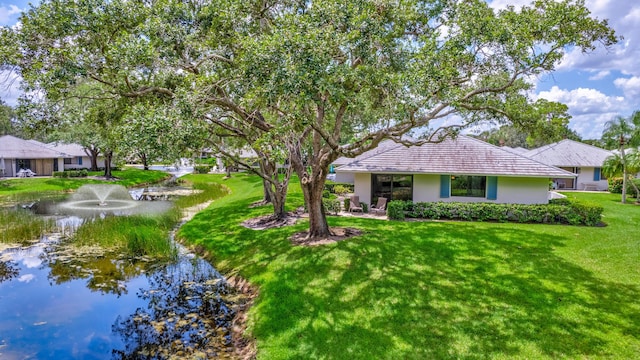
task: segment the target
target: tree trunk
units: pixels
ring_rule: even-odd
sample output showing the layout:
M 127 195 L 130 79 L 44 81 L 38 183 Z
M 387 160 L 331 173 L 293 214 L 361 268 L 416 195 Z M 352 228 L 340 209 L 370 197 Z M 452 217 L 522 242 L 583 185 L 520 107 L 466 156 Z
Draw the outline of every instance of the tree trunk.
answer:
M 324 239 L 331 235 L 330 229 L 327 222 L 326 215 L 322 200 L 322 194 L 328 171 L 328 166 L 332 159 L 326 157 L 322 161 L 320 156 L 314 158 L 310 164 L 306 164 L 299 143 L 291 145 L 289 150 L 290 154 L 291 165 L 299 177 L 306 207 L 309 214 L 309 230 L 307 239 Z M 307 170 L 311 171 L 310 175 Z
M 327 222 L 325 210 L 322 200 L 322 194 L 325 182 L 322 177 L 315 176 L 313 181 L 303 182 L 301 177 L 301 185 L 305 201 L 309 214 L 309 228 L 308 239 L 317 239 L 326 238 L 331 235 L 330 229 Z
M 288 169 L 281 180 L 276 161 L 269 161 L 266 157 L 262 157 L 258 162 L 260 167 L 260 172 L 262 177 L 264 194 L 264 201 L 273 205 L 273 217 L 276 219 L 283 219 L 287 217 L 285 210 L 285 205 L 289 180 L 292 172 Z
M 265 179 L 262 180 L 263 186 L 263 200 L 261 200 L 265 203 L 271 203 L 272 201 L 271 190 L 272 188 L 270 183 Z
M 85 152 L 89 157 L 91 162 L 91 166 L 90 171 L 98 171 L 97 159 L 99 155 L 99 149 L 95 147 L 91 146 L 93 147 L 85 148 Z
M 271 200 L 270 202 L 273 206 L 273 217 L 276 219 L 283 219 L 287 217 L 287 213 L 285 211 L 285 205 L 287 192 L 286 190 L 286 186 L 282 186 L 282 184 L 280 184 L 274 188 L 274 186 L 269 186 L 269 191 L 268 189 L 269 196 Z
M 140 156 L 143 166 L 144 171 L 145 170 L 149 170 L 148 160 L 146 155 L 145 153 L 141 153 Z
M 105 166 L 104 177 L 108 179 L 113 178 L 112 172 L 111 169 L 111 163 L 113 155 L 113 151 L 111 150 L 106 150 L 104 153 L 105 162 Z

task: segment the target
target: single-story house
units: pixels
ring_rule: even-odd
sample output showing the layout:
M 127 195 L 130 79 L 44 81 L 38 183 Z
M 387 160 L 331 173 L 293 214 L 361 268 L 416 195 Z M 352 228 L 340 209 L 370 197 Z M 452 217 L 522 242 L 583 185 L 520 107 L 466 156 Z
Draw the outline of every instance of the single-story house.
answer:
M 91 166 L 91 159 L 89 155 L 85 150 L 85 147 L 79 144 L 71 143 L 72 144 L 54 142 L 45 145 L 48 147 L 63 154 L 69 155 L 64 160 L 64 169 L 89 169 Z M 97 159 L 97 168 L 105 168 L 105 161 L 103 156 L 99 155 Z
M 615 155 L 612 151 L 605 150 L 595 146 L 567 139 L 537 148 L 524 153 L 522 155 L 536 161 L 552 166 L 558 167 L 578 175 L 574 179 L 554 178 L 554 186 L 558 189 L 597 190 L 608 190 L 608 182 L 606 178 L 602 173 L 601 168 L 606 158 Z
M 355 161 L 359 161 L 370 157 L 386 151 L 392 148 L 398 147 L 400 145 L 395 142 L 391 140 L 385 140 L 380 142 L 377 147 L 360 155 L 353 158 L 341 157 L 337 159 L 331 164 L 330 169 L 330 173 L 335 173 L 335 176 L 332 180 L 339 183 L 345 183 L 354 184 L 354 173 L 352 172 L 336 171 L 341 167 L 349 164 Z
M 10 135 L 0 136 L 0 175 L 7 177 L 12 177 L 17 176 L 20 170 L 30 170 L 37 175 L 50 176 L 53 172 L 63 168 L 64 159 L 69 156 L 51 149 L 36 141 L 28 141 Z
M 401 144 L 389 145 L 381 152 L 378 148 L 373 155 L 365 153 L 350 163 L 336 168 L 337 173 L 351 173 L 354 177 L 354 191 L 364 203 L 375 203 L 378 197 L 384 197 L 390 200 L 411 200 L 415 202 L 478 202 L 540 204 L 548 203 L 550 178 L 573 179 L 576 175 L 568 171 L 544 164 L 471 137 L 460 135 L 455 139 L 448 139 L 440 143 L 430 143 L 419 146 L 407 147 Z

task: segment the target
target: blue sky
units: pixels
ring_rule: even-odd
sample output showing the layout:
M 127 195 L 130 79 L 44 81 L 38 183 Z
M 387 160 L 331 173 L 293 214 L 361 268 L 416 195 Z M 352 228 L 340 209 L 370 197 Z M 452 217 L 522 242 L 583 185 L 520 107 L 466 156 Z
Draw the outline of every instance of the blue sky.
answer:
M 542 98 L 567 104 L 572 118 L 569 126 L 585 139 L 600 138 L 604 124 L 617 116 L 628 117 L 634 110 L 640 110 L 640 0 L 585 0 L 586 5 L 594 16 L 600 19 L 607 19 L 618 35 L 624 37 L 619 43 L 607 49 L 601 48 L 590 54 L 583 54 L 579 51 L 569 51 L 554 73 L 534 79 L 536 86 L 532 98 Z M 28 9 L 28 0 L 0 0 L 0 26 L 12 26 L 17 22 L 21 11 Z M 7 81 L 7 74 L 0 73 L 0 98 L 12 106 L 20 94 L 17 81 Z M 530 3 L 531 0 L 491 0 L 491 6 L 497 9 L 510 5 L 518 6 Z

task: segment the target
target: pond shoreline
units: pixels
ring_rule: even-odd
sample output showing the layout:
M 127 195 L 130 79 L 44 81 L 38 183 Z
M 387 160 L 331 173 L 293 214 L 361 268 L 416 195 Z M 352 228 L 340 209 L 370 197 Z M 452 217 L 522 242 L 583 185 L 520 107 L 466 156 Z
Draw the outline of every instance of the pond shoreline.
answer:
M 242 301 L 233 305 L 235 315 L 232 322 L 231 333 L 234 353 L 240 359 L 244 360 L 255 359 L 257 354 L 256 338 L 250 338 L 246 337 L 247 322 L 247 316 L 249 309 L 253 306 L 255 298 L 259 295 L 258 288 L 242 277 L 236 274 L 227 274 L 221 273 L 226 280 L 229 286 L 242 295 Z M 183 209 L 183 217 L 173 233 L 174 240 L 191 252 L 210 263 L 217 270 L 213 263 L 211 254 L 201 246 L 194 246 L 175 236 L 178 230 L 198 213 L 210 205 L 216 200 L 211 200 L 206 202 Z

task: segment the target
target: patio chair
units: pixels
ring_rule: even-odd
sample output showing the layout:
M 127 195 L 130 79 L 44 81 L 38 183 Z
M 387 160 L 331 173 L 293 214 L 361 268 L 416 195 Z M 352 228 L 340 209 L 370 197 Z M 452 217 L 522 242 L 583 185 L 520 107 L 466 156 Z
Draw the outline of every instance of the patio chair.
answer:
M 386 214 L 386 212 L 387 198 L 382 197 L 378 197 L 377 202 L 376 204 L 371 206 L 370 211 L 371 212 L 377 214 Z
M 350 212 L 359 211 L 362 213 L 363 213 L 363 207 L 360 205 L 359 196 L 353 195 L 351 196 L 350 197 L 350 201 L 349 210 Z

